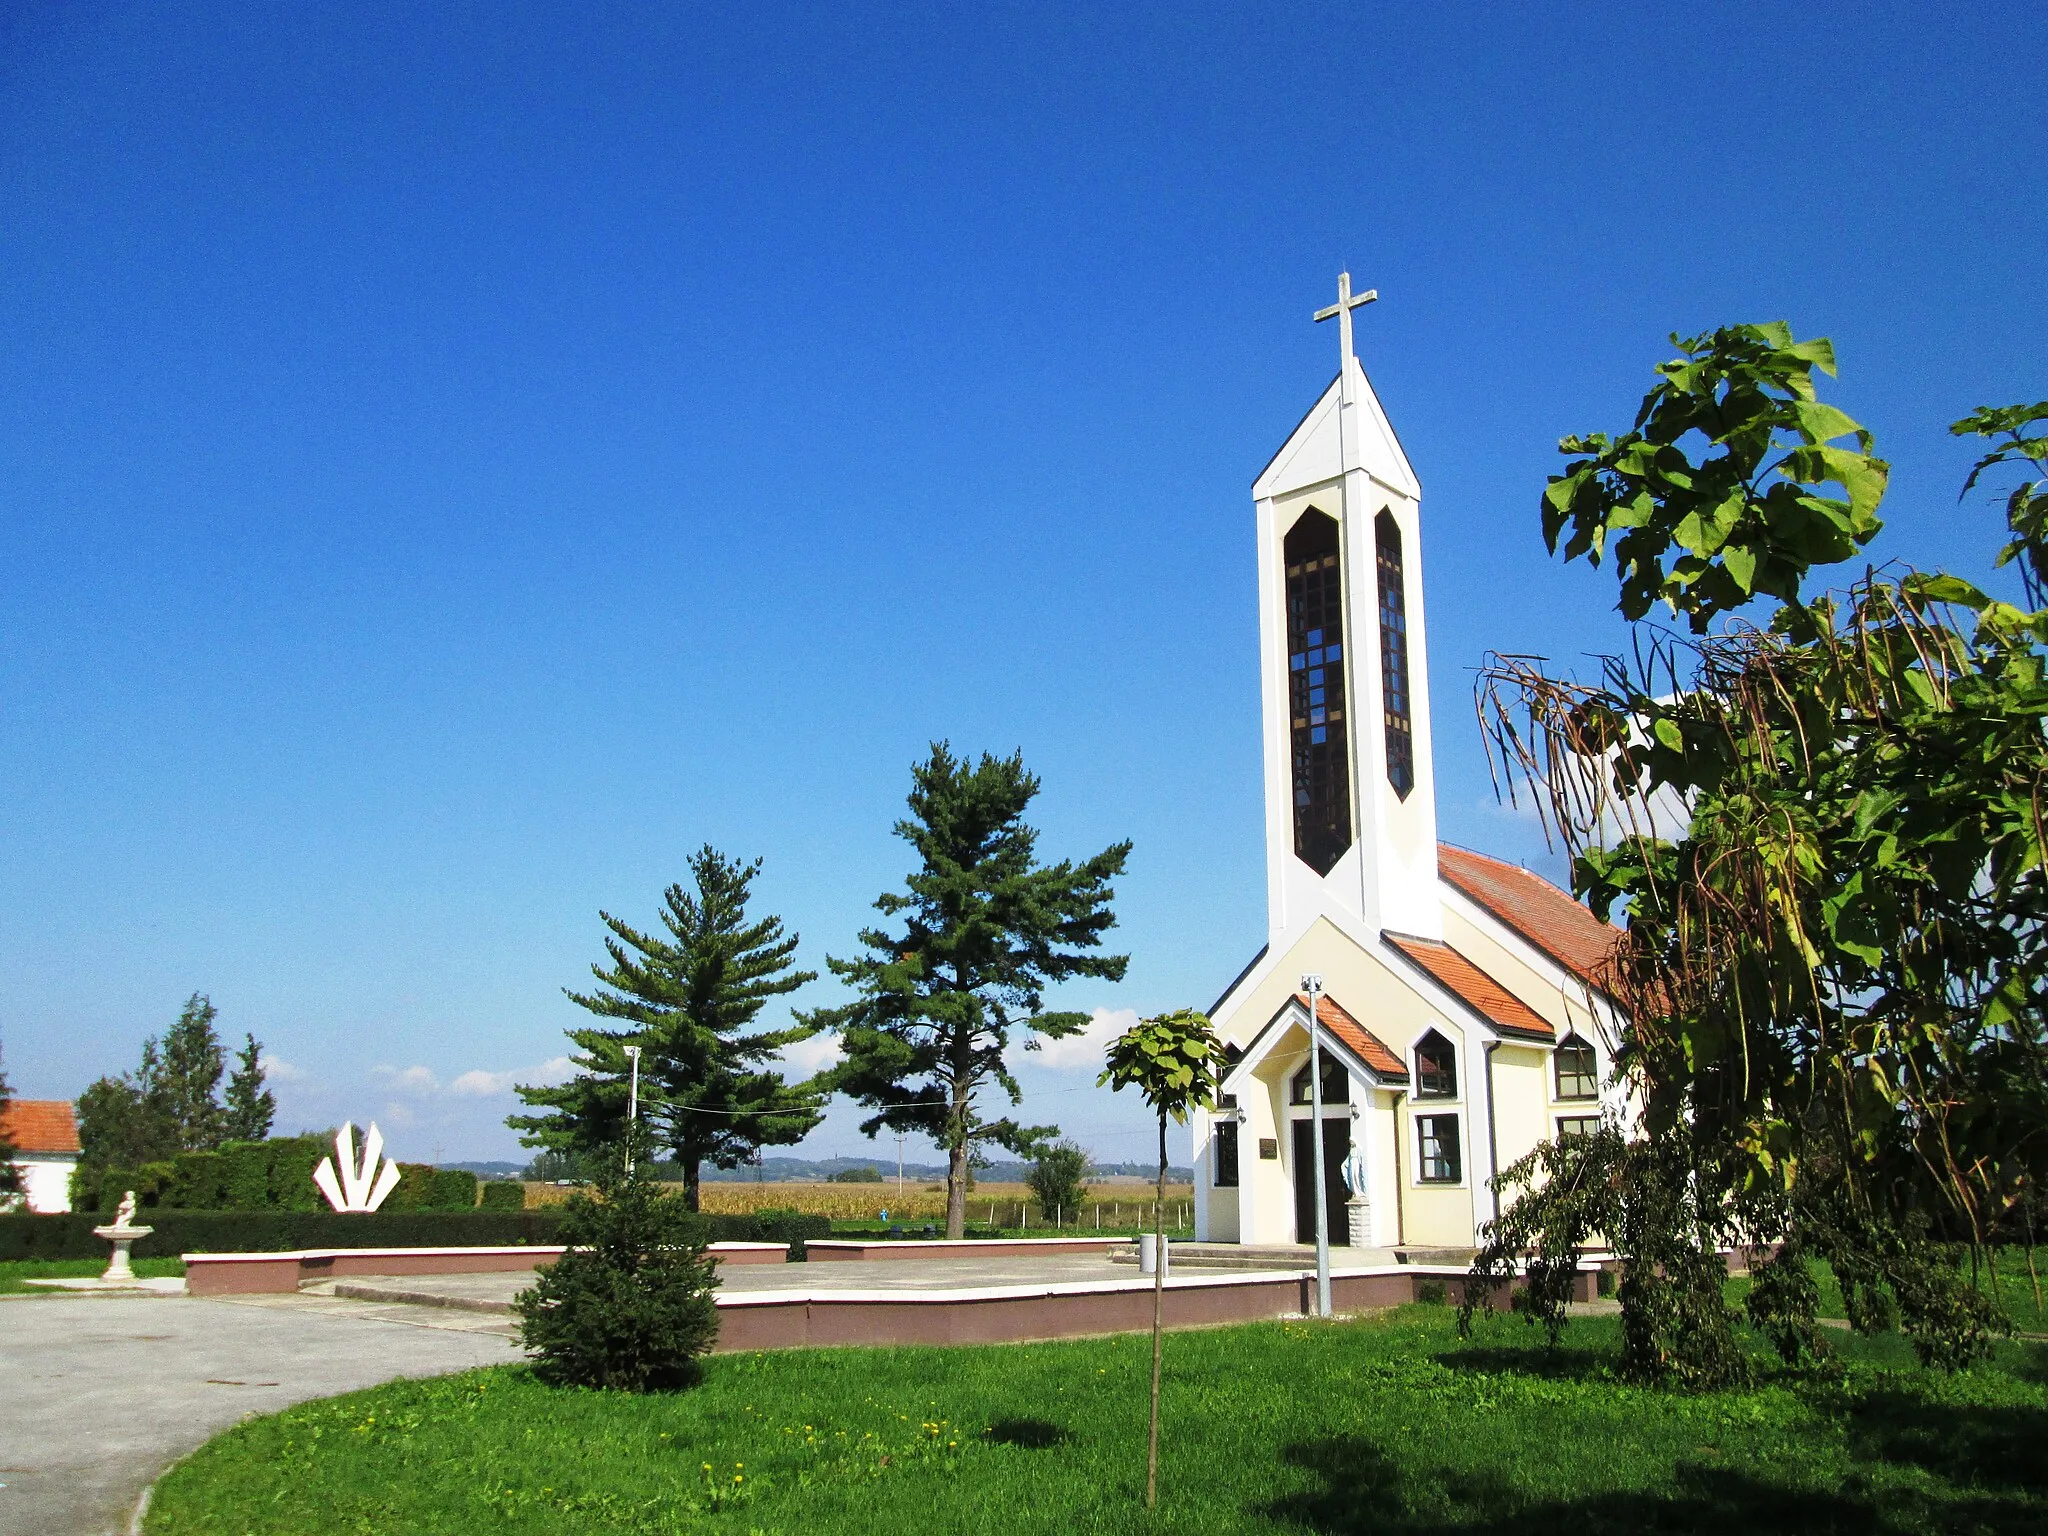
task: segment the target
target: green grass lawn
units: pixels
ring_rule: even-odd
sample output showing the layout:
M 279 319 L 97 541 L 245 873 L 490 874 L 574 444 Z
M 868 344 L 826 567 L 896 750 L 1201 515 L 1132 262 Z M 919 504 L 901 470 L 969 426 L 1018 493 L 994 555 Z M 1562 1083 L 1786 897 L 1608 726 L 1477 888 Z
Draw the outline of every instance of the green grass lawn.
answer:
M 2024 1333 L 2048 1333 L 2048 1309 L 2037 1304 L 2034 1282 L 2022 1251 L 2008 1250 L 1999 1263 L 1995 1281 L 1988 1265 L 1979 1269 L 1975 1281 L 1986 1294 L 1994 1295 L 2015 1328 Z M 1818 1315 L 1824 1318 L 1844 1318 L 1846 1311 L 1839 1287 L 1829 1267 L 1817 1262 L 1812 1268 L 1820 1291 Z M 1730 1304 L 1739 1306 L 1750 1285 L 1747 1275 L 1731 1277 L 1726 1292 Z M 2048 1276 L 2044 1276 L 2042 1290 L 2048 1293 Z
M 107 1267 L 106 1258 L 77 1260 L 30 1260 L 0 1261 L 0 1296 L 46 1296 L 68 1294 L 60 1289 L 25 1285 L 28 1279 L 84 1277 L 101 1275 Z M 185 1265 L 181 1258 L 133 1259 L 132 1267 L 137 1277 L 150 1278 L 178 1277 L 184 1274 Z
M 1900 1339 L 1842 1340 L 1848 1375 L 1837 1384 L 1775 1378 L 1752 1390 L 1695 1396 L 1622 1386 L 1610 1376 L 1619 1334 L 1611 1319 L 1576 1320 L 1556 1352 L 1516 1318 L 1485 1320 L 1472 1340 L 1459 1340 L 1448 1308 L 1412 1307 L 1368 1321 L 1263 1325 L 1175 1335 L 1167 1339 L 1161 1508 L 1142 1510 L 1148 1340 L 1144 1336 L 991 1348 L 807 1351 L 714 1357 L 699 1390 L 654 1398 L 547 1389 L 514 1367 L 378 1388 L 246 1423 L 214 1441 L 162 1481 L 146 1529 L 155 1536 L 207 1533 L 675 1532 L 796 1533 L 1475 1532 L 2035 1532 L 2048 1529 L 2048 1346 L 2002 1345 L 1996 1363 L 1952 1378 L 1920 1371 Z

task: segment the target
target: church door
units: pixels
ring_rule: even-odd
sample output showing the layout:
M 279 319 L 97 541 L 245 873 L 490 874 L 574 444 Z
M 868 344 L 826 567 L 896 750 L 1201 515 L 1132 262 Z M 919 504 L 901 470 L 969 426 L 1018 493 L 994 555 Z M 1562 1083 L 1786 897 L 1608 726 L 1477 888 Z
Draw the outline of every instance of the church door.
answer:
M 1333 1246 L 1349 1246 L 1348 1194 L 1342 1172 L 1351 1150 L 1350 1121 L 1348 1116 L 1323 1119 L 1326 1205 L 1329 1243 Z M 1313 1244 L 1316 1236 L 1312 1187 L 1314 1180 L 1314 1153 L 1309 1118 L 1292 1121 L 1293 1180 L 1295 1193 L 1297 1242 Z

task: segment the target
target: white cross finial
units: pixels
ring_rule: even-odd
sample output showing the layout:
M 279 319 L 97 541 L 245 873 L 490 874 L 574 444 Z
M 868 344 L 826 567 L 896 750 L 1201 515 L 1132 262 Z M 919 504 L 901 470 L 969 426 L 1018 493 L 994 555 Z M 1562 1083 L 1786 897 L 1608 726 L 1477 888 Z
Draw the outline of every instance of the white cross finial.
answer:
M 1338 280 L 1338 303 L 1315 312 L 1314 321 L 1321 322 L 1334 317 L 1339 320 L 1340 334 L 1340 370 L 1348 375 L 1348 365 L 1353 357 L 1353 328 L 1351 311 L 1376 300 L 1378 295 L 1376 290 L 1369 290 L 1355 296 L 1351 293 L 1349 272 L 1340 272 Z

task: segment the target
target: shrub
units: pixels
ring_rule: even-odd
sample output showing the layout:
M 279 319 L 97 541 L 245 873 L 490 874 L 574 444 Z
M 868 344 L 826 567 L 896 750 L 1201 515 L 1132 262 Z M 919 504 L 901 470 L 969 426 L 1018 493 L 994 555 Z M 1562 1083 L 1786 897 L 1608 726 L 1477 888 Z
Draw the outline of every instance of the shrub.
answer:
M 843 1168 L 830 1175 L 827 1182 L 838 1184 L 878 1184 L 884 1182 L 883 1174 L 871 1164 L 857 1167 Z
M 1083 1182 L 1089 1170 L 1090 1158 L 1086 1150 L 1071 1142 L 1064 1140 L 1042 1148 L 1030 1170 L 1028 1182 L 1043 1211 L 1049 1216 L 1058 1209 L 1070 1214 L 1077 1211 L 1084 1197 Z
M 620 1174 L 602 1178 L 597 1199 L 579 1195 L 569 1202 L 560 1233 L 570 1249 L 515 1298 L 524 1348 L 533 1356 L 535 1375 L 551 1384 L 647 1391 L 691 1387 L 701 1378 L 700 1356 L 709 1351 L 717 1333 L 715 1264 L 705 1252 L 707 1225 L 677 1196 L 665 1195 L 644 1175 Z
M 170 1159 L 129 1168 L 82 1164 L 72 1175 L 72 1203 L 76 1209 L 113 1213 L 126 1190 L 135 1190 L 140 1208 L 147 1210 L 324 1210 L 311 1173 L 328 1146 L 318 1137 L 306 1136 L 226 1143 L 218 1152 L 183 1152 Z
M 484 1211 L 524 1210 L 526 1191 L 523 1183 L 515 1181 L 485 1182 L 481 1185 L 479 1205 Z
M 442 1210 L 473 1210 L 478 1204 L 479 1180 L 473 1172 L 459 1169 L 435 1169 L 429 1184 L 429 1209 Z

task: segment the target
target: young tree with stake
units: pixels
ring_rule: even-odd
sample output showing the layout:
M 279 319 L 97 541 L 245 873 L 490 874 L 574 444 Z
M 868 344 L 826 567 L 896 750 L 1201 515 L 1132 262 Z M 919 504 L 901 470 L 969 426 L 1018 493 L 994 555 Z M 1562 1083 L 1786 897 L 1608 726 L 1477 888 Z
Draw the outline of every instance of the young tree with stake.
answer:
M 1166 1136 L 1168 1117 L 1183 1124 L 1192 1110 L 1213 1108 L 1222 1049 L 1206 1014 L 1184 1009 L 1140 1021 L 1112 1042 L 1099 1083 L 1118 1090 L 1134 1086 L 1157 1114 L 1159 1163 L 1155 1223 L 1155 1275 L 1146 1507 L 1156 1506 L 1165 1250 L 1165 1185 L 1168 1169 Z
M 1081 863 L 1038 864 L 1035 831 L 1022 817 L 1041 786 L 1016 754 L 969 763 L 938 742 L 914 769 L 909 816 L 894 829 L 918 851 L 922 867 L 907 879 L 908 891 L 878 897 L 877 910 L 906 919 L 902 932 L 867 929 L 858 936 L 870 953 L 852 960 L 828 959 L 831 970 L 859 993 L 852 1003 L 799 1016 L 806 1027 L 838 1032 L 845 1061 L 816 1080 L 877 1111 L 861 1128 L 922 1132 L 948 1152 L 947 1236 L 962 1237 L 971 1158 L 989 1143 L 1029 1157 L 1057 1130 L 983 1118 L 976 1098 L 992 1078 L 1018 1103 L 1022 1093 L 1003 1059 L 1014 1031 L 1031 1031 L 1025 1049 L 1081 1031 L 1086 1014 L 1043 1011 L 1043 990 L 1051 983 L 1082 976 L 1121 980 L 1129 957 L 1094 954 L 1114 920 L 1112 879 L 1121 873 L 1131 845 L 1122 841 Z

